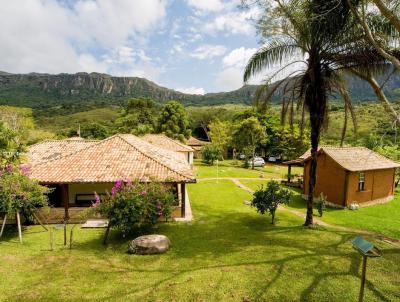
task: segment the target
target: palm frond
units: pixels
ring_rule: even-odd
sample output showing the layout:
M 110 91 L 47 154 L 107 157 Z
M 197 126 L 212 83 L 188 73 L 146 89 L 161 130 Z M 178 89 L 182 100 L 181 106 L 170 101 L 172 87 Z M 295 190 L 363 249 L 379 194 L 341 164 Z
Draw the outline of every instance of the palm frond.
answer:
M 269 68 L 276 64 L 282 65 L 283 61 L 288 58 L 292 56 L 297 52 L 299 52 L 300 48 L 295 42 L 290 39 L 277 39 L 264 46 L 251 57 L 245 68 L 244 75 L 243 79 L 246 84 L 252 75 L 253 76 L 268 68 Z

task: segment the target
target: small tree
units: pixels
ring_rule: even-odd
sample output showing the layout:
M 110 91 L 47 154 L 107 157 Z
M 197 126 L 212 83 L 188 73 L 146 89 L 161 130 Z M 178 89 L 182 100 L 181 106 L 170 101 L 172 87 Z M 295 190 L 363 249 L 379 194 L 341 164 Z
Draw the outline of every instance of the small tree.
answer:
M 96 193 L 96 202 L 93 206 L 92 210 L 109 219 L 109 228 L 115 228 L 122 232 L 124 236 L 129 233 L 136 231 L 140 231 L 152 227 L 162 215 L 166 220 L 170 218 L 172 205 L 175 200 L 172 188 L 155 182 L 145 183 L 139 183 L 125 182 L 121 180 L 116 182 L 111 191 L 102 201 Z
M 159 119 L 159 128 L 160 132 L 164 133 L 169 137 L 183 141 L 191 136 L 191 131 L 189 125 L 189 121 L 185 109 L 182 104 L 175 101 L 170 101 L 162 108 Z
M 209 129 L 208 135 L 211 140 L 211 142 L 217 146 L 223 151 L 224 151 L 230 142 L 231 140 L 231 126 L 229 122 L 225 121 L 221 121 L 218 119 L 216 119 L 210 123 L 208 127 Z
M 265 214 L 265 212 L 269 212 L 272 217 L 272 224 L 276 223 L 275 222 L 275 213 L 280 203 L 281 204 L 288 204 L 293 194 L 288 190 L 281 187 L 277 181 L 271 180 L 264 189 L 264 186 L 263 186 L 253 194 L 253 199 L 250 206 L 256 207 L 257 211 L 262 214 Z
M 153 100 L 149 98 L 140 97 L 138 98 L 134 98 L 129 100 L 124 109 L 120 117 L 116 120 L 116 124 L 118 131 L 126 133 L 131 133 L 135 135 L 142 135 L 154 132 L 156 127 L 157 106 Z
M 265 133 L 265 129 L 262 126 L 259 121 L 256 117 L 249 117 L 238 124 L 233 131 L 233 142 L 236 148 L 243 151 L 246 155 L 250 155 L 252 158 L 252 169 L 254 169 L 254 162 L 255 152 L 258 145 L 267 142 L 267 137 Z
M 32 222 L 34 211 L 38 208 L 48 206 L 48 199 L 47 194 L 51 191 L 46 187 L 40 185 L 37 181 L 30 179 L 27 175 L 27 169 L 25 168 L 19 169 L 10 164 L 5 169 L 0 171 L 0 212 L 2 213 L 11 214 L 20 213 L 28 223 Z
M 319 201 L 317 205 L 318 210 L 320 217 L 322 217 L 324 212 L 326 209 L 326 207 L 327 197 L 321 192 Z
M 215 160 L 222 158 L 222 154 L 223 152 L 221 147 L 215 144 L 206 144 L 202 149 L 202 154 L 203 162 L 204 162 L 210 165 L 213 165 Z

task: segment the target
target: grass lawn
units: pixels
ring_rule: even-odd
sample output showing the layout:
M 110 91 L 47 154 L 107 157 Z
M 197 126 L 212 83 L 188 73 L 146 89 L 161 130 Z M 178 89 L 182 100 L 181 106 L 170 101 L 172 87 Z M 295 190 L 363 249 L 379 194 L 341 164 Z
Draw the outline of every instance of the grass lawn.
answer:
M 218 169 L 218 176 L 221 177 L 248 178 L 264 178 L 264 177 L 268 179 L 273 178 L 279 179 L 284 178 L 287 173 L 287 166 L 279 165 L 268 164 L 264 167 L 257 167 L 253 170 L 250 168 L 248 169 L 241 167 L 243 161 L 225 160 L 219 162 Z M 195 172 L 197 178 L 213 178 L 217 177 L 217 165 L 212 166 L 204 164 L 199 160 L 195 160 Z M 292 169 L 292 173 L 302 173 L 302 168 L 294 167 Z
M 318 209 L 314 209 L 314 215 L 325 222 L 358 229 L 363 229 L 372 231 L 392 237 L 400 239 L 400 195 L 398 191 L 395 199 L 389 203 L 362 208 L 355 211 L 344 209 L 338 209 L 328 208 L 321 219 L 317 210 Z M 291 202 L 287 207 L 306 213 L 306 201 L 301 198 L 300 191 L 301 190 L 291 189 L 295 194 Z M 266 184 L 269 180 L 249 180 L 241 180 L 241 183 L 254 190 L 258 189 L 261 185 Z
M 318 211 L 314 209 L 314 214 L 320 219 L 328 223 L 368 230 L 383 234 L 388 236 L 400 239 L 400 194 L 397 192 L 395 199 L 387 203 L 358 209 L 354 211 L 346 209 L 338 209 L 328 208 L 323 215 L 323 218 L 319 217 Z M 302 199 L 300 195 L 296 195 L 293 200 L 293 201 L 288 207 L 294 208 L 301 211 L 306 212 L 306 201 Z
M 24 245 L 19 245 L 14 227 L 7 229 L 5 240 L 0 241 L 0 301 L 7 301 L 258 301 L 355 301 L 358 295 L 361 258 L 349 243 L 354 234 L 323 229 L 313 230 L 301 227 L 302 220 L 290 214 L 278 212 L 276 226 L 270 225 L 270 217 L 260 215 L 252 208 L 243 204 L 243 200 L 250 198 L 250 194 L 236 187 L 231 181 L 221 179 L 217 185 L 215 181 L 205 181 L 188 186 L 195 220 L 190 223 L 177 223 L 159 224 L 154 232 L 167 235 L 174 245 L 166 255 L 140 256 L 126 254 L 128 239 L 120 239 L 114 232 L 107 247 L 102 246 L 101 241 L 104 230 L 75 229 L 73 250 L 62 247 L 62 230 L 56 230 L 57 245 L 54 251 L 49 251 L 49 234 L 37 226 L 27 228 L 24 232 Z M 376 242 L 383 250 L 383 257 L 369 260 L 365 301 L 398 301 L 400 297 L 399 286 L 400 250 L 381 242 Z

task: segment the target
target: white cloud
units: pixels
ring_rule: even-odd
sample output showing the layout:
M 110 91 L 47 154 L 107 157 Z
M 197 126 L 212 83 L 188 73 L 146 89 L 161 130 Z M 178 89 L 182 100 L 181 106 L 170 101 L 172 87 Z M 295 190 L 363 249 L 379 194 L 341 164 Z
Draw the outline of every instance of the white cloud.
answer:
M 76 15 L 82 30 L 88 34 L 96 42 L 109 47 L 126 43 L 127 39 L 138 34 L 143 34 L 157 26 L 161 20 L 165 17 L 165 11 L 166 1 L 162 0 L 148 0 L 144 1 L 138 0 L 96 0 L 98 1 L 90 0 L 86 1 L 80 0 L 75 5 L 73 9 Z
M 227 50 L 225 46 L 221 45 L 216 45 L 204 44 L 206 45 L 199 46 L 190 56 L 194 58 L 202 60 L 204 59 L 208 59 L 224 55 L 225 54 Z
M 231 51 L 229 54 L 224 57 L 222 61 L 224 66 L 229 66 L 233 67 L 244 68 L 251 57 L 257 50 L 256 48 L 249 48 L 241 47 Z
M 186 1 L 188 5 L 200 11 L 207 12 L 212 12 L 221 11 L 224 7 L 224 5 L 221 0 L 188 0 Z
M 204 88 L 190 87 L 186 87 L 188 88 L 177 88 L 176 90 L 183 93 L 192 94 L 204 95 L 206 93 Z
M 247 63 L 250 58 L 257 50 L 256 48 L 249 48 L 241 47 L 233 50 L 222 59 L 223 68 L 217 75 L 216 79 L 216 83 L 220 90 L 232 90 L 237 89 L 243 86 L 243 75 L 244 69 Z M 256 77 L 252 79 L 251 83 L 259 84 L 262 79 L 261 77 Z
M 105 47 L 104 52 L 112 52 L 116 49 L 121 49 L 120 59 L 129 61 L 130 53 L 123 53 L 124 49 L 120 47 L 134 39 L 138 40 L 142 37 L 146 38 L 148 33 L 158 27 L 162 26 L 165 15 L 166 0 L 148 0 L 144 1 L 136 0 L 80 0 L 68 7 L 55 0 L 22 0 L 20 1 L 8 1 L 0 11 L 0 39 L 1 43 L 0 52 L 0 70 L 19 73 L 24 73 L 33 71 L 53 73 L 87 71 L 110 72 L 111 68 L 109 62 L 95 57 L 91 52 L 94 48 Z M 134 55 L 148 65 L 149 58 L 143 55 L 140 50 Z
M 227 34 L 245 34 L 247 35 L 254 34 L 254 24 L 250 21 L 259 17 L 260 11 L 256 6 L 249 9 L 240 11 L 236 10 L 229 11 L 225 13 L 220 14 L 214 18 L 211 22 L 207 22 L 202 28 L 203 32 L 214 35 L 218 32 L 223 32 Z

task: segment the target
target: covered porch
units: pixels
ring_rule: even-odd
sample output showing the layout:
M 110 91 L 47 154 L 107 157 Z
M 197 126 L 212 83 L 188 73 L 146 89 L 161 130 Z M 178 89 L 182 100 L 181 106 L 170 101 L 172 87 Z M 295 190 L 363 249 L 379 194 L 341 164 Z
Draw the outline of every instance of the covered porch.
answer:
M 95 192 L 100 196 L 105 196 L 107 192 L 111 192 L 111 188 L 113 187 L 113 183 L 67 183 L 63 184 L 46 184 L 48 187 L 53 189 L 52 193 L 49 196 L 49 209 L 45 210 L 39 210 L 39 214 L 43 222 L 52 223 L 60 223 L 67 220 L 70 223 L 80 223 L 84 222 L 88 219 L 98 219 L 102 217 L 87 217 L 84 213 L 95 201 Z M 187 220 L 191 213 L 189 198 L 186 188 L 186 183 L 167 183 L 168 186 L 173 186 L 177 201 L 172 212 L 172 218 L 178 220 Z
M 284 165 L 287 165 L 288 168 L 286 178 L 280 182 L 286 186 L 292 187 L 303 188 L 303 174 L 293 174 L 292 172 L 292 168 L 293 166 L 300 167 L 304 167 L 304 161 L 302 158 L 298 158 L 290 161 L 283 162 Z

